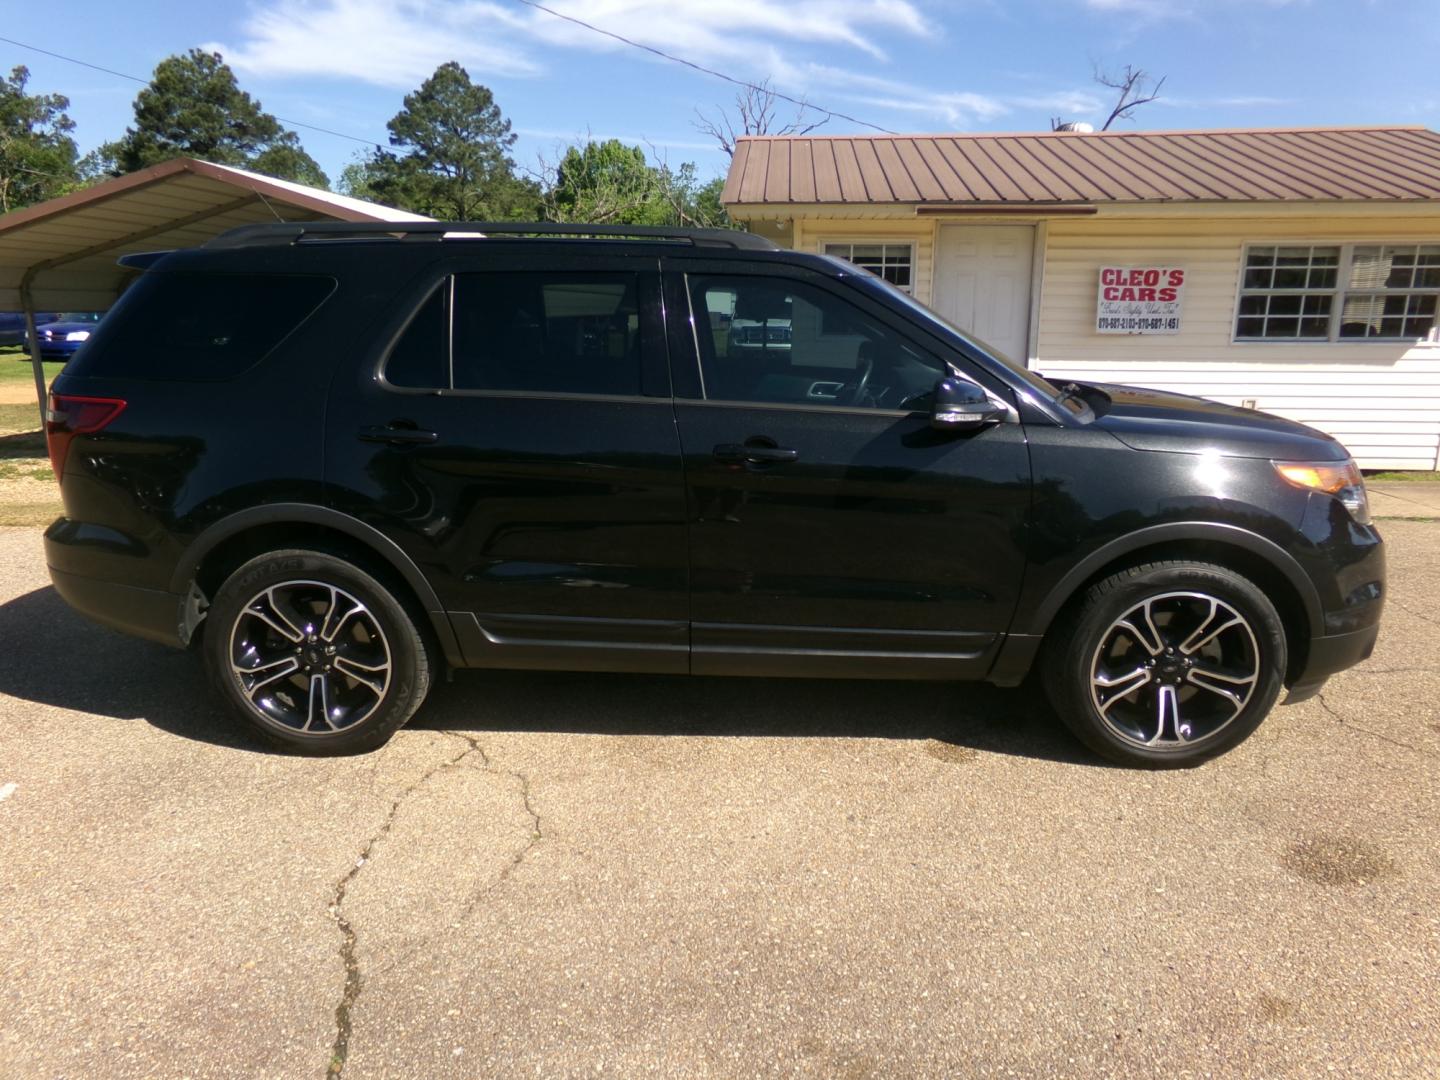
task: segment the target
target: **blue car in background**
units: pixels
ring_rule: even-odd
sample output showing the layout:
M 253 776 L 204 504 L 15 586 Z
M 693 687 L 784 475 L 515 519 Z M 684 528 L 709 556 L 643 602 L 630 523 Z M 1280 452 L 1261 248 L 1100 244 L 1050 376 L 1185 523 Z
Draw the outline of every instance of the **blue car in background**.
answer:
M 89 312 L 85 313 L 58 313 L 55 320 L 36 327 L 40 353 L 43 360 L 66 360 L 77 351 L 90 336 L 104 313 Z
M 0 312 L 0 346 L 16 345 L 23 344 L 25 340 L 25 322 L 23 312 Z M 37 325 L 51 323 L 60 317 L 60 313 L 47 312 L 35 314 Z

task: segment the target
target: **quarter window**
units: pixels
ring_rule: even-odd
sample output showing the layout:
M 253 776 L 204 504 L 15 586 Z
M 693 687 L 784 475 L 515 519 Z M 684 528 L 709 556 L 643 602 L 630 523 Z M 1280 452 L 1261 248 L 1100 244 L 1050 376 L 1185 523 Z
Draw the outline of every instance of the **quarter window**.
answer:
M 641 375 L 640 324 L 636 275 L 619 273 L 475 273 L 456 275 L 440 285 L 424 303 L 385 361 L 385 377 L 392 385 L 432 389 L 614 395 L 639 395 Z
M 844 259 L 869 271 L 907 293 L 911 293 L 913 273 L 913 246 L 909 244 L 883 243 L 844 243 L 825 243 L 824 253 Z
M 142 275 L 109 316 L 99 324 L 73 365 L 82 374 L 100 376 L 120 375 L 144 379 L 216 381 L 232 379 L 259 362 L 308 319 L 335 290 L 335 279 L 315 276 L 152 272 Z
M 1423 337 L 1435 326 L 1440 290 L 1440 245 L 1367 245 L 1281 246 L 1252 246 L 1247 252 L 1235 327 L 1236 340 L 1288 340 L 1311 341 L 1364 340 L 1403 340 Z

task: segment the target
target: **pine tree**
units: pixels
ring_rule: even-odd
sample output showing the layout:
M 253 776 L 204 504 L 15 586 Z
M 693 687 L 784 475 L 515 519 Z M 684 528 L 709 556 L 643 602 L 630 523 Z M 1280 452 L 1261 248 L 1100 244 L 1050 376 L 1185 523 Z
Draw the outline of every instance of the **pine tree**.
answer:
M 259 171 L 275 177 L 326 188 L 329 182 L 317 163 L 303 149 L 297 136 L 261 107 L 261 103 L 239 88 L 234 73 L 219 54 L 192 48 L 187 54 L 168 57 L 157 65 L 149 85 L 140 91 L 134 102 L 134 124 L 121 139 L 101 147 L 96 155 L 98 170 L 119 175 L 182 156 Z

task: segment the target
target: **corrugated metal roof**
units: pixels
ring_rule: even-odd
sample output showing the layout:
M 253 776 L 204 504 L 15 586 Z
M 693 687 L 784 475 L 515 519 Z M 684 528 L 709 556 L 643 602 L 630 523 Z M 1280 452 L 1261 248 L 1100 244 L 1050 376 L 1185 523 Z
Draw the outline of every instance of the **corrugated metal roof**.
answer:
M 116 266 L 116 259 L 124 253 L 196 246 L 235 226 L 276 221 L 340 220 L 353 222 L 430 220 L 422 216 L 221 165 L 181 158 L 95 185 L 82 191 L 0 216 L 0 311 L 21 310 L 20 282 L 31 272 L 33 301 L 38 310 L 102 310 L 110 305 L 133 272 Z
M 1440 134 L 1418 126 L 1388 126 L 1138 132 L 746 137 L 739 139 L 721 200 L 731 208 L 757 204 L 903 204 L 1046 205 L 1206 201 L 1255 202 L 1427 200 L 1440 198 Z

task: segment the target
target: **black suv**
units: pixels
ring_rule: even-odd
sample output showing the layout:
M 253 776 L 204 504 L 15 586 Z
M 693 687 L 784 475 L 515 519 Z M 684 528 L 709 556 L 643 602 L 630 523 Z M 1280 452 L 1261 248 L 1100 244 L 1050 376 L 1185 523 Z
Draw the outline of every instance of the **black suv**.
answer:
M 1151 766 L 1195 763 L 1234 746 L 1255 729 L 1283 689 L 1296 701 L 1372 651 L 1383 601 L 1383 556 L 1358 469 L 1331 437 L 1276 417 L 1187 397 L 1116 386 L 1055 384 L 998 355 L 878 278 L 837 259 L 786 251 L 747 233 L 423 222 L 401 225 L 298 224 L 239 228 L 198 249 L 122 259 L 142 274 L 54 384 L 46 426 L 66 512 L 45 534 L 53 583 L 73 607 L 111 626 L 174 646 L 199 645 L 219 694 L 258 732 L 302 753 L 358 752 L 379 746 L 416 711 L 440 666 L 768 676 L 1020 681 L 1038 663 L 1058 714 L 1091 748 L 1118 761 Z

